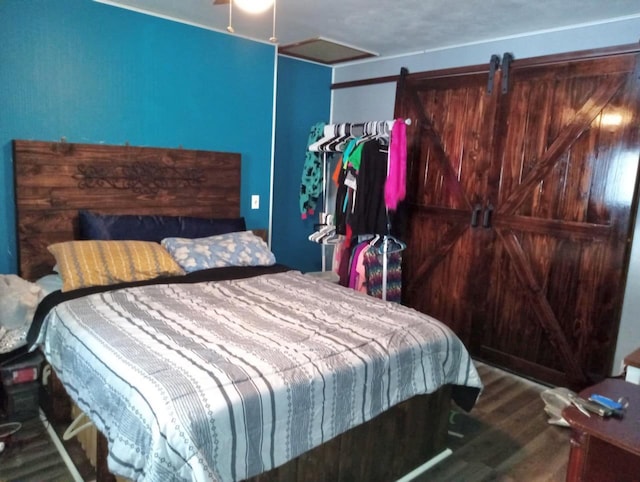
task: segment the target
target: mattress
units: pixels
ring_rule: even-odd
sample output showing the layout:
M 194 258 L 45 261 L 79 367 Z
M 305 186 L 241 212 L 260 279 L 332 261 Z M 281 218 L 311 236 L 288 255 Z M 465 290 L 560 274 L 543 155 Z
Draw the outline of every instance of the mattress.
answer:
M 476 396 L 482 384 L 466 348 L 449 328 L 436 320 L 404 306 L 382 301 L 295 271 L 288 271 L 233 280 L 153 284 L 94 293 L 59 303 L 44 316 L 37 341 L 71 397 L 105 435 L 109 444 L 108 466 L 113 473 L 134 480 L 165 481 L 169 480 L 226 481 L 242 480 L 275 467 L 414 396 L 433 392 L 445 384 L 470 388 Z

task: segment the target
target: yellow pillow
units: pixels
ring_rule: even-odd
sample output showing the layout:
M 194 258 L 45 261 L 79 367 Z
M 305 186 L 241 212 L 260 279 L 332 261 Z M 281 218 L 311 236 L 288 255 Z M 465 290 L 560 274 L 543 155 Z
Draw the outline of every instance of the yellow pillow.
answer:
M 185 273 L 165 249 L 156 243 L 144 241 L 69 241 L 51 245 L 47 248 L 54 256 L 63 281 L 62 291 L 68 291 L 84 287 L 113 284 L 123 282 L 145 280 L 163 276 L 180 275 Z

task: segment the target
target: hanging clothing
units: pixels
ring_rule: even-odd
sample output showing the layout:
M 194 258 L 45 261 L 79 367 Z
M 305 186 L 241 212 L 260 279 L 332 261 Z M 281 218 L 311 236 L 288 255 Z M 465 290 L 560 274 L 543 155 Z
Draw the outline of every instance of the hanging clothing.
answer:
M 369 247 L 369 242 L 362 242 L 357 245 L 353 251 L 353 254 L 350 268 L 349 287 L 355 290 L 361 289 L 365 284 L 366 273 L 364 269 L 364 253 Z
M 361 163 L 362 158 L 363 144 L 356 144 L 356 138 L 347 146 L 343 158 L 343 165 L 351 165 L 355 171 L 359 171 Z
M 338 187 L 336 192 L 335 211 L 334 216 L 336 228 L 336 233 L 342 235 L 346 235 L 353 202 L 354 190 L 349 187 L 348 179 L 353 179 L 357 177 L 357 173 L 353 167 L 349 164 L 345 166 L 343 162 L 343 166 L 340 170 L 338 180 Z
M 384 189 L 385 205 L 390 210 L 396 210 L 399 202 L 405 198 L 406 192 L 406 125 L 404 119 L 396 119 L 393 124 L 390 141 L 389 152 L 389 166 L 387 178 Z
M 335 211 L 336 227 L 336 233 L 345 235 L 349 225 L 354 235 L 378 233 L 383 234 L 388 232 L 387 212 L 384 202 L 384 184 L 386 180 L 388 148 L 382 140 L 370 140 L 357 145 L 348 157 L 343 155 L 342 168 L 334 170 L 334 175 L 338 174 Z
M 322 193 L 323 172 L 322 171 L 322 153 L 310 151 L 307 147 L 302 174 L 300 190 L 300 210 L 302 219 L 306 219 L 307 215 L 313 215 L 319 198 Z M 322 138 L 325 123 L 320 122 L 311 127 L 308 142 L 308 147 L 317 141 Z
M 351 135 L 352 124 L 337 124 L 324 127 L 324 136 L 319 140 L 310 137 L 310 143 L 314 144 L 312 151 L 332 152 L 336 151 L 343 153 L 332 173 L 331 179 L 336 187 L 334 219 L 336 233 L 342 237 L 342 243 L 335 247 L 333 268 L 339 277 L 339 283 L 381 298 L 384 290 L 387 300 L 401 302 L 401 252 L 386 253 L 386 257 L 367 242 L 358 244 L 358 240 L 375 235 L 388 235 L 391 230 L 390 220 L 403 210 L 395 210 L 406 193 L 406 125 L 402 119 L 391 121 L 367 123 L 363 130 L 363 137 L 359 138 Z M 322 128 L 318 127 L 314 135 L 321 135 Z M 322 184 L 322 175 L 329 174 L 322 172 L 317 184 Z M 382 270 L 386 260 L 386 278 Z M 301 207 L 308 209 L 301 199 Z
M 335 186 L 338 187 L 340 183 L 340 176 L 343 166 L 343 156 L 340 156 L 335 166 L 334 170 L 332 174 L 332 179 L 333 181 Z
M 387 213 L 384 201 L 384 188 L 387 172 L 388 147 L 382 140 L 378 139 L 364 142 L 357 176 L 357 188 L 355 201 L 349 221 L 354 235 L 369 234 L 384 234 L 388 233 L 387 222 Z
M 366 251 L 364 257 L 364 262 L 367 284 L 367 294 L 378 298 L 382 298 L 382 289 L 384 281 L 383 276 L 383 254 L 377 252 L 376 248 L 371 248 Z M 394 252 L 392 253 L 387 253 L 386 300 L 401 303 L 402 279 L 401 265 L 402 261 L 401 252 Z

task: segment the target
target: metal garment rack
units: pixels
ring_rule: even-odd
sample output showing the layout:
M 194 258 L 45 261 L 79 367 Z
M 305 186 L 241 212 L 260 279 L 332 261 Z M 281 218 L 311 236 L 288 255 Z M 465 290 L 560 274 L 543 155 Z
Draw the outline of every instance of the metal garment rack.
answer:
M 323 211 L 320 215 L 320 224 L 326 224 L 326 218 L 329 212 L 329 196 L 327 179 L 329 178 L 327 154 L 342 152 L 349 140 L 359 138 L 389 137 L 393 126 L 397 120 L 372 121 L 357 123 L 345 123 L 327 124 L 324 128 L 323 137 L 309 146 L 309 151 L 316 152 L 322 152 L 322 177 Z M 383 243 L 383 268 L 382 299 L 386 301 L 387 281 L 387 251 L 388 245 L 385 239 Z M 327 271 L 327 245 L 322 243 L 322 272 Z M 411 125 L 411 119 L 404 119 L 405 125 Z
M 322 171 L 323 179 L 322 183 L 323 203 L 323 211 L 320 216 L 320 224 L 326 224 L 326 220 L 329 210 L 329 198 L 327 178 L 329 177 L 327 169 L 328 167 L 327 156 L 327 152 L 324 152 L 323 155 Z M 327 244 L 322 244 L 321 253 L 321 259 L 322 271 L 325 272 L 327 271 Z

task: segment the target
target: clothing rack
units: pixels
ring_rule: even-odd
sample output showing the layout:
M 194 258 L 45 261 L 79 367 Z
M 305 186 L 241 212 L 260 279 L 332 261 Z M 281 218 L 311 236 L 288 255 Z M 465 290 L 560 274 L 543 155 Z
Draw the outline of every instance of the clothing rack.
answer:
M 329 196 L 327 179 L 329 178 L 327 154 L 342 152 L 352 139 L 361 139 L 365 141 L 371 139 L 389 138 L 396 120 L 373 121 L 357 123 L 344 123 L 328 124 L 324 126 L 322 137 L 308 146 L 309 151 L 322 153 L 322 189 L 324 201 L 324 208 L 320 215 L 320 229 L 326 229 L 327 220 L 329 209 Z M 387 257 L 389 253 L 388 234 L 384 234 L 380 252 L 383 257 L 383 270 L 382 299 L 386 299 L 387 289 Z M 325 243 L 323 241 L 322 252 L 322 268 L 323 272 L 327 270 L 326 249 Z M 392 237 L 396 243 L 395 250 L 399 251 L 406 247 L 403 242 L 402 249 L 397 249 L 397 240 Z M 405 119 L 404 123 L 408 126 L 412 123 L 411 119 Z M 319 238 L 312 235 L 309 239 L 318 242 Z

